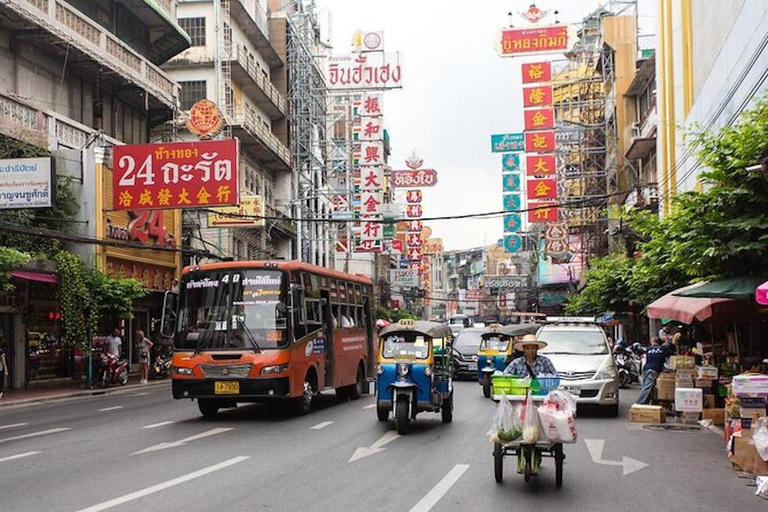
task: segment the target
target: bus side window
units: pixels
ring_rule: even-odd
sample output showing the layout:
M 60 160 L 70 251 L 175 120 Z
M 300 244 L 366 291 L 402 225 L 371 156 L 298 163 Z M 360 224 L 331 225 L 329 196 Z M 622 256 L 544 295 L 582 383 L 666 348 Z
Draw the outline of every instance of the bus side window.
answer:
M 293 323 L 294 339 L 297 340 L 304 337 L 307 332 L 305 322 L 305 316 L 304 312 L 305 310 L 303 294 L 301 288 L 292 288 Z

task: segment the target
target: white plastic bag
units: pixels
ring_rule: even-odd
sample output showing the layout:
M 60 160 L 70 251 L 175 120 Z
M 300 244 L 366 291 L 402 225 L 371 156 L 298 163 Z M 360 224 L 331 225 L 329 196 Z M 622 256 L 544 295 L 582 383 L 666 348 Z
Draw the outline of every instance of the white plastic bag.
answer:
M 517 440 L 522 434 L 523 430 L 522 423 L 518 415 L 510 401 L 506 398 L 506 393 L 502 392 L 502 396 L 495 413 L 492 426 L 488 433 L 492 443 L 508 443 Z
M 523 442 L 527 444 L 534 444 L 540 439 L 540 423 L 538 411 L 534 405 L 532 398 L 528 395 L 523 405 L 521 418 L 523 423 Z
M 763 498 L 768 499 L 768 477 L 764 476 L 758 476 L 756 479 L 756 483 L 757 489 L 755 494 Z
M 569 443 L 575 443 L 577 439 L 577 432 L 575 422 L 575 403 L 572 399 L 569 394 L 558 391 L 551 391 L 547 397 L 538 409 L 538 413 L 541 423 L 544 435 L 550 442 Z
M 763 461 L 768 461 L 768 418 L 762 417 L 755 421 L 753 428 L 754 429 L 753 440 L 756 449 Z

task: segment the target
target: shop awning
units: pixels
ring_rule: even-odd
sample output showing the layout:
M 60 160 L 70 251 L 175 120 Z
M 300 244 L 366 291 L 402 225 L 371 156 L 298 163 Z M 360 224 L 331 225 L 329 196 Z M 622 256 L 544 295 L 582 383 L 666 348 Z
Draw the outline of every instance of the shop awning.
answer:
M 704 321 L 716 316 L 726 316 L 741 315 L 747 308 L 747 301 L 724 298 L 700 298 L 677 295 L 683 292 L 691 291 L 702 287 L 706 283 L 697 283 L 673 291 L 663 296 L 647 306 L 647 313 L 649 317 L 659 319 L 666 318 L 690 325 L 695 320 Z
M 59 281 L 56 275 L 44 273 L 25 271 L 10 271 L 9 273 L 12 277 L 23 280 L 55 284 Z
M 745 275 L 743 276 L 702 283 L 696 288 L 685 289 L 685 288 L 672 292 L 675 295 L 683 297 L 712 298 L 724 298 L 744 300 L 751 300 L 755 295 L 756 289 L 768 279 L 768 276 Z

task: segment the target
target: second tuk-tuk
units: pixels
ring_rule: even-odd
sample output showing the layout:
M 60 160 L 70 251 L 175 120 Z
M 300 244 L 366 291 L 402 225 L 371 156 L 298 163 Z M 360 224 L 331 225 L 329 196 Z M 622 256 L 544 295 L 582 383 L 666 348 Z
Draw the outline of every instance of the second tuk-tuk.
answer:
M 481 335 L 481 340 L 477 354 L 478 368 L 478 382 L 482 387 L 484 397 L 491 398 L 491 377 L 494 372 L 504 370 L 514 357 L 514 344 L 518 339 L 527 334 L 535 334 L 540 325 L 536 324 L 518 324 L 503 326 L 499 324 L 490 324 Z
M 409 421 L 422 411 L 440 412 L 444 423 L 452 422 L 453 404 L 452 359 L 451 348 L 452 330 L 447 326 L 439 323 L 404 319 L 383 329 L 379 334 L 380 345 L 376 370 L 377 376 L 376 392 L 377 396 L 376 410 L 379 421 L 387 421 L 391 410 L 394 416 L 398 434 L 407 434 L 409 427 Z

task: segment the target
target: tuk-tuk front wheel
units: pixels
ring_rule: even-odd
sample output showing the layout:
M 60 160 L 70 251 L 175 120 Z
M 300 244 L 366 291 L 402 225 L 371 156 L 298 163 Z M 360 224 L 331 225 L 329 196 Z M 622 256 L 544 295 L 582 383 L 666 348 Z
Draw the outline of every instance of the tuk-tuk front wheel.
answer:
M 405 395 L 397 396 L 396 407 L 396 416 L 395 414 L 396 429 L 398 434 L 403 435 L 408 433 L 409 425 L 408 410 L 409 412 L 409 397 Z
M 491 396 L 491 379 L 490 375 L 486 374 L 483 379 L 482 385 L 483 389 L 483 394 L 485 398 L 490 398 Z
M 444 399 L 441 410 L 442 420 L 443 423 L 448 423 L 452 422 L 453 410 L 453 396 L 452 392 L 449 396 Z

